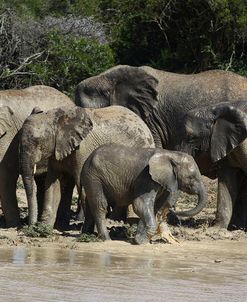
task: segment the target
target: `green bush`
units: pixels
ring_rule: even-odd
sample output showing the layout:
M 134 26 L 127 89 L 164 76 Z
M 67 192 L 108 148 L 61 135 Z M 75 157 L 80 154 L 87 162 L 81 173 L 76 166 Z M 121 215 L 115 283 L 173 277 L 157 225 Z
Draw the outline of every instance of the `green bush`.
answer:
M 112 48 L 116 53 L 116 58 L 119 63 L 124 64 L 142 65 L 144 64 L 151 65 L 158 68 L 173 71 L 192 72 L 221 67 L 230 62 L 233 52 L 235 55 L 235 60 L 246 60 L 247 12 L 247 4 L 246 0 L 185 0 L 181 1 L 171 0 L 99 0 L 99 16 L 107 26 Z M 246 70 L 246 64 L 242 67 Z
M 53 235 L 53 230 L 52 226 L 40 223 L 36 223 L 35 225 L 28 226 L 24 226 L 21 230 L 21 231 L 25 236 L 30 237 L 41 237 L 45 238 L 49 237 Z
M 243 59 L 237 59 L 233 58 L 232 61 L 224 61 L 218 64 L 218 68 L 221 69 L 232 71 L 237 73 L 243 76 L 247 77 L 247 58 Z
M 113 52 L 107 44 L 103 45 L 98 43 L 96 40 L 87 38 L 80 38 L 69 35 L 70 36 L 64 36 L 55 32 L 49 34 L 47 41 L 47 49 L 40 60 L 32 63 L 28 67 L 31 72 L 35 74 L 36 82 L 38 81 L 44 84 L 55 87 L 62 91 L 65 91 L 72 95 L 74 91 L 74 87 L 82 80 L 86 78 L 97 74 L 113 66 L 114 64 L 114 59 Z
M 234 71 L 246 76 L 247 70 L 247 4 L 246 0 L 120 0 L 32 0 L 14 1 L 0 0 L 0 22 L 1 26 L 0 39 L 0 89 L 17 88 L 38 84 L 44 84 L 52 86 L 72 95 L 75 86 L 80 81 L 86 78 L 97 74 L 117 64 L 142 65 L 149 65 L 160 69 L 186 73 L 218 68 Z
M 93 234 L 82 234 L 76 238 L 76 241 L 79 242 L 87 242 L 85 243 L 94 242 L 102 242 L 102 240 L 100 238 Z

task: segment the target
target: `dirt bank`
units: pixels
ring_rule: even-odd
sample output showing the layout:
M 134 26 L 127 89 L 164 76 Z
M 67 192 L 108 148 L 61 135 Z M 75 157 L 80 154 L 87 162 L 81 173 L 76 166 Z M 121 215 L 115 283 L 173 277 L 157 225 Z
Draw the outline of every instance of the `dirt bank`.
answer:
M 10 246 L 26 246 L 64 248 L 83 250 L 93 248 L 93 250 L 101 250 L 112 249 L 122 251 L 122 250 L 131 248 L 132 252 L 144 250 L 153 252 L 162 249 L 167 249 L 169 244 L 159 243 L 149 244 L 142 246 L 136 246 L 130 243 L 128 239 L 118 239 L 111 243 L 95 242 L 78 242 L 77 240 L 80 235 L 80 224 L 72 221 L 71 230 L 64 232 L 54 231 L 52 236 L 45 238 L 38 238 L 25 236 L 21 230 L 0 228 L 0 243 L 1 247 Z M 210 227 L 212 224 L 215 216 L 216 204 L 216 182 L 205 179 L 206 183 L 207 181 L 209 196 L 207 206 L 201 213 L 193 218 L 188 219 L 184 219 L 178 222 L 177 225 L 169 226 L 174 237 L 178 239 L 179 243 L 173 245 L 175 246 L 183 246 L 206 245 L 210 242 L 221 241 L 242 241 L 247 239 L 247 233 L 241 230 L 233 231 L 220 230 Z M 17 195 L 23 221 L 24 223 L 27 213 L 27 209 L 25 193 L 21 184 L 19 184 Z M 182 193 L 178 206 L 179 209 L 184 209 L 193 206 L 194 199 Z M 110 223 L 108 227 L 112 227 Z

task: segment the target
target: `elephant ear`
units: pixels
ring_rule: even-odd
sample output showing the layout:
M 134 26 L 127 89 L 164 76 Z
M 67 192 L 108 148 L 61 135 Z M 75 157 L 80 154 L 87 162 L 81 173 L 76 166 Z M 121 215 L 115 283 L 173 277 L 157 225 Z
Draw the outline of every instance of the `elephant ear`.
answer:
M 231 105 L 227 105 L 223 104 L 213 108 L 213 113 L 216 117 L 212 132 L 211 141 L 211 156 L 213 163 L 223 158 L 235 148 L 243 141 L 247 138 L 247 115 L 242 111 L 236 108 Z
M 79 146 L 81 142 L 89 133 L 93 129 L 93 124 L 85 109 L 76 106 L 74 107 L 70 107 L 65 109 L 60 107 L 56 112 L 56 116 L 57 130 L 55 142 L 55 157 L 57 160 L 61 160 L 67 156 Z
M 14 112 L 7 106 L 2 106 L 4 107 L 0 107 L 0 138 L 2 137 L 9 131 L 14 127 L 15 127 L 14 118 Z
M 177 185 L 177 179 L 176 174 L 174 169 L 175 165 L 171 159 L 166 155 L 161 153 L 155 153 L 150 159 L 148 164 L 149 166 L 149 173 L 154 181 L 161 185 L 162 187 L 166 189 L 171 190 L 174 185 Z
M 125 106 L 126 107 L 138 114 L 141 118 L 145 120 L 149 115 L 153 109 L 157 104 L 158 100 L 157 97 L 158 93 L 156 89 L 158 82 L 158 80 L 140 68 L 136 67 L 131 67 L 127 66 L 118 71 L 118 75 L 114 76 L 116 78 L 115 87 L 113 94 L 112 104 Z

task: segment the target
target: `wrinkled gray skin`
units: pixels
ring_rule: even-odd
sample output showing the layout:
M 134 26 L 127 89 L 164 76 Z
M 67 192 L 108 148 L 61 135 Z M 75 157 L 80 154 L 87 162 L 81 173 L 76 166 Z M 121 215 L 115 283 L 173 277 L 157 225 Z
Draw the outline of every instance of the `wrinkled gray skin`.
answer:
M 194 155 L 200 163 L 204 174 L 212 174 L 219 166 L 218 173 L 219 185 L 218 198 L 219 202 L 216 220 L 220 227 L 227 228 L 232 218 L 234 205 L 240 189 L 242 180 L 247 173 L 247 106 L 247 100 L 233 103 L 222 103 L 215 106 L 206 106 L 189 111 L 184 118 L 184 139 L 180 149 Z M 246 213 L 242 213 L 245 217 L 244 225 L 241 227 L 247 227 Z
M 105 143 L 116 143 L 129 146 L 146 147 L 154 147 L 154 142 L 150 131 L 144 122 L 135 114 L 126 108 L 118 106 L 111 106 L 113 107 L 98 109 L 84 109 L 79 107 L 69 108 L 64 107 L 46 112 L 32 115 L 26 120 L 22 128 L 22 133 L 20 141 L 20 160 L 24 183 L 28 200 L 30 224 L 37 222 L 37 202 L 33 184 L 34 168 L 37 163 L 43 160 L 49 160 L 48 171 L 45 186 L 46 188 L 44 202 L 44 209 L 41 218 L 42 222 L 53 226 L 55 221 L 61 194 L 60 186 L 68 176 L 72 176 L 80 192 L 80 175 L 84 163 L 93 150 Z
M 120 65 L 110 69 L 103 73 L 85 80 L 80 83 L 76 88 L 75 99 L 76 104 L 85 107 L 91 107 L 95 108 L 108 106 L 116 104 L 124 106 L 137 113 L 146 123 L 149 127 L 153 135 L 157 147 L 161 147 L 172 150 L 180 150 L 184 133 L 181 129 L 183 128 L 183 117 L 189 110 L 206 105 L 210 106 L 223 102 L 233 102 L 247 99 L 247 79 L 231 72 L 216 70 L 203 72 L 198 74 L 188 75 L 171 73 L 151 68 L 147 66 L 139 67 L 133 67 L 126 65 Z M 230 199 L 222 192 L 224 186 L 227 186 L 228 180 L 223 171 L 225 165 L 217 166 L 208 174 L 204 173 L 204 164 L 195 157 L 201 171 L 204 175 L 214 178 L 220 174 L 218 190 L 218 197 L 217 222 L 219 226 L 225 227 L 226 223 L 222 217 L 226 216 L 223 204 L 226 202 L 230 204 Z M 201 158 L 200 151 L 196 155 Z M 227 197 L 227 201 L 223 200 Z
M 82 170 L 81 178 L 82 184 L 85 188 L 89 209 L 87 212 L 83 232 L 93 232 L 95 221 L 98 232 L 98 236 L 104 240 L 110 239 L 106 226 L 105 219 L 108 205 L 115 207 L 123 207 L 132 204 L 135 212 L 140 218 L 135 241 L 139 244 L 146 242 L 157 232 L 156 217 L 157 212 L 162 213 L 164 208 L 173 206 L 177 201 L 178 190 L 197 195 L 199 199 L 198 204 L 195 208 L 184 212 L 176 213 L 182 216 L 193 216 L 201 211 L 206 204 L 207 198 L 206 190 L 201 179 L 201 175 L 197 166 L 194 160 L 191 156 L 181 152 L 169 151 L 156 148 L 135 148 L 125 147 L 113 144 L 109 144 L 100 147 L 93 152 L 86 161 Z
M 74 103 L 64 94 L 53 88 L 39 85 L 24 89 L 16 90 L 8 90 L 0 91 L 0 192 L 1 204 L 7 227 L 15 227 L 20 224 L 20 220 L 17 200 L 16 195 L 16 185 L 19 173 L 18 150 L 19 136 L 19 132 L 25 119 L 29 116 L 34 107 L 37 106 L 45 110 L 57 107 L 65 104 L 74 106 Z M 42 177 L 37 177 L 36 180 L 42 186 Z M 37 193 L 41 195 L 40 188 Z M 44 172 L 41 170 L 37 170 L 37 172 Z

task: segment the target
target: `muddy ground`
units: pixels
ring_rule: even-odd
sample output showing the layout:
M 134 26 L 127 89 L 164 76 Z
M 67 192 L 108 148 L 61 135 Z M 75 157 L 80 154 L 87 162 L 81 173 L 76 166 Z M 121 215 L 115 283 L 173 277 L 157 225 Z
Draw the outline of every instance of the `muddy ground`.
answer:
M 114 223 L 109 220 L 109 228 L 114 239 L 114 243 L 94 242 L 89 241 L 97 241 L 96 237 L 90 238 L 81 238 L 80 233 L 81 223 L 72 219 L 71 224 L 71 230 L 63 231 L 54 230 L 52 235 L 45 238 L 28 236 L 22 229 L 10 229 L 0 228 L 0 247 L 11 246 L 28 246 L 56 248 L 58 247 L 81 250 L 87 250 L 89 246 L 93 246 L 93 250 L 104 250 L 111 247 L 112 248 L 122 250 L 124 245 L 125 248 L 131 247 L 132 251 L 143 249 L 152 251 L 156 251 L 166 245 L 164 241 L 153 242 L 153 244 L 147 244 L 142 247 L 137 247 L 132 244 L 132 232 L 136 226 L 132 226 L 130 230 L 128 224 L 123 227 L 121 223 Z M 218 230 L 211 227 L 215 218 L 216 204 L 216 182 L 204 178 L 208 188 L 208 202 L 206 207 L 201 213 L 190 219 L 182 219 L 174 225 L 168 225 L 172 234 L 179 242 L 173 245 L 184 245 L 189 246 L 191 243 L 194 247 L 195 242 L 200 242 L 200 246 L 207 242 L 220 241 L 242 241 L 247 239 L 247 233 L 242 230 L 230 231 L 222 230 Z M 27 207 L 25 193 L 21 182 L 19 182 L 17 194 L 23 224 L 27 223 L 26 217 L 27 215 Z M 185 209 L 193 206 L 193 202 L 197 199 L 182 193 L 176 208 L 181 209 Z M 1 212 L 0 220 L 3 224 L 3 217 Z M 73 211 L 77 208 L 74 202 Z M 76 194 L 72 200 L 76 201 Z M 116 243 L 118 239 L 119 244 Z

